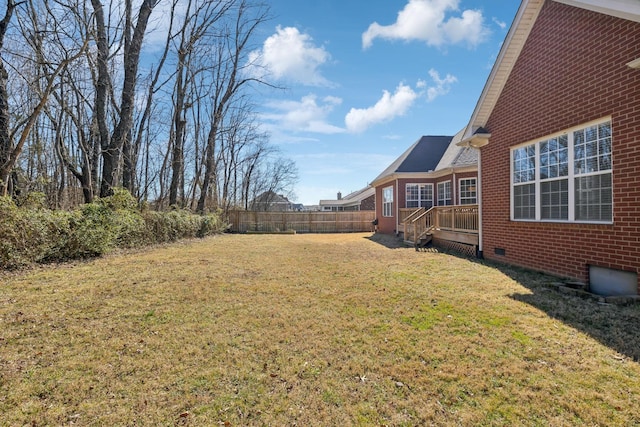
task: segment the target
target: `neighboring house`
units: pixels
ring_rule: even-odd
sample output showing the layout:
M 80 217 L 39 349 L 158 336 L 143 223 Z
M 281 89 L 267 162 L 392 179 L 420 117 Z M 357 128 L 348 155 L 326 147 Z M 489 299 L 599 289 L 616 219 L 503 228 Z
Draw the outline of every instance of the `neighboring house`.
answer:
M 320 210 L 325 212 L 332 211 L 371 211 L 375 210 L 375 188 L 368 186 L 344 197 L 338 192 L 336 200 L 320 200 Z
M 296 205 L 287 199 L 284 195 L 280 195 L 272 191 L 266 191 L 258 196 L 252 201 L 250 203 L 250 210 L 255 211 L 292 211 L 296 210 Z
M 477 178 L 477 150 L 467 147 L 458 146 L 462 132 L 454 136 L 423 136 L 410 147 L 377 177 L 370 184 L 376 189 L 376 214 L 378 222 L 378 231 L 387 234 L 403 232 L 403 220 L 410 214 L 420 208 L 428 209 L 435 206 L 470 205 L 476 204 Z
M 479 247 L 483 257 L 588 282 L 593 292 L 610 295 L 638 293 L 640 270 L 640 0 L 523 0 L 459 145 L 478 147 L 480 152 L 481 224 Z

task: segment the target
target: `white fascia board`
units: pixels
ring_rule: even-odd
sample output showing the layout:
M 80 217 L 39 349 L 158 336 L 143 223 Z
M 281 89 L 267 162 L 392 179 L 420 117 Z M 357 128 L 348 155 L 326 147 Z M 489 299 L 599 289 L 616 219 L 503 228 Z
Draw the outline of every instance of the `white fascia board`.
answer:
M 581 8 L 608 15 L 612 16 L 637 22 L 640 22 L 640 1 L 636 0 L 608 0 L 604 1 L 600 0 L 554 0 L 554 1 L 572 6 Z
M 544 0 L 523 0 L 506 37 L 478 101 L 463 135 L 462 139 L 470 139 L 478 127 L 484 127 L 498 99 L 516 61 L 541 10 Z

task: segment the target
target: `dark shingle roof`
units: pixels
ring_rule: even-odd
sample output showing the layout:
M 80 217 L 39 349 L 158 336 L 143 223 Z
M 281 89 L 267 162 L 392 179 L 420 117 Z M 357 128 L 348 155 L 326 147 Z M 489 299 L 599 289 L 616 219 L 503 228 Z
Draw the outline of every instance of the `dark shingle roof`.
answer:
M 417 142 L 411 151 L 398 167 L 395 172 L 427 172 L 435 169 L 453 137 L 451 136 L 423 136 Z
M 451 136 L 422 136 L 379 175 L 374 180 L 374 182 L 397 173 L 404 173 L 427 172 L 435 170 L 453 137 Z

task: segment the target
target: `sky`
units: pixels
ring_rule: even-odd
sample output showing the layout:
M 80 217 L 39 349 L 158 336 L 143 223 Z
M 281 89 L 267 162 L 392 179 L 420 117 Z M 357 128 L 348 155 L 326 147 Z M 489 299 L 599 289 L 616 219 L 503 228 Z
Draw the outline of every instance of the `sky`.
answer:
M 259 112 L 261 122 L 284 156 L 294 161 L 298 167 L 299 181 L 290 200 L 307 205 L 317 205 L 321 199 L 336 199 L 338 191 L 345 195 L 365 187 L 412 144 L 423 135 L 454 135 L 467 124 L 519 5 L 519 0 L 269 0 L 272 19 L 262 27 L 257 45 L 250 57 L 270 70 L 270 78 L 285 90 L 262 90 Z

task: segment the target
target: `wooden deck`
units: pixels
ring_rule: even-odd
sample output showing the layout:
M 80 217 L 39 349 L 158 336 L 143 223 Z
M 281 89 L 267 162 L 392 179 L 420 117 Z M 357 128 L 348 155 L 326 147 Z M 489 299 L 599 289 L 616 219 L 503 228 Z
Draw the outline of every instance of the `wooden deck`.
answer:
M 479 232 L 478 205 L 459 205 L 455 206 L 435 206 L 427 210 L 423 208 L 415 209 L 402 209 L 400 216 L 404 234 L 404 240 L 417 246 L 422 243 L 435 239 L 477 247 L 479 243 Z

